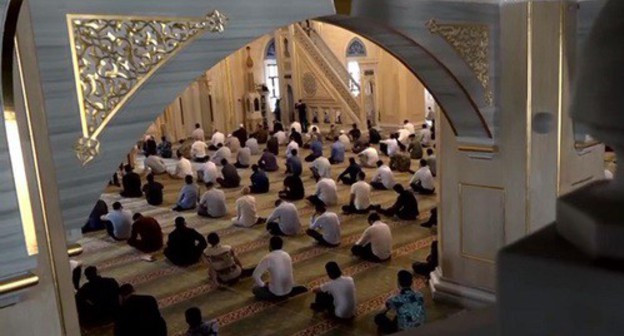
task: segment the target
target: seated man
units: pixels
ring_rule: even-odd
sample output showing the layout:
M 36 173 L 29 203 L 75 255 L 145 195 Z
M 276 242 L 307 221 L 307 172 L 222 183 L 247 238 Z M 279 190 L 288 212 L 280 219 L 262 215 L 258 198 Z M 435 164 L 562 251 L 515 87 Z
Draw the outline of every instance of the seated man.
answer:
M 167 168 L 165 163 L 163 159 L 160 157 L 156 155 L 148 155 L 150 154 L 146 155 L 146 159 L 144 161 L 145 170 L 150 173 L 156 175 L 164 174 L 167 172 Z
M 436 176 L 437 169 L 436 160 L 436 156 L 433 150 L 434 149 L 429 148 L 426 152 L 427 152 L 427 164 L 431 172 L 434 177 Z
M 333 144 L 331 146 L 331 154 L 329 160 L 331 164 L 336 164 L 344 162 L 345 155 L 346 151 L 345 145 L 341 142 L 339 141 L 338 137 L 335 137 L 334 140 Z
M 402 270 L 398 272 L 398 286 L 400 290 L 399 294 L 390 298 L 386 302 L 386 309 L 382 312 L 375 316 L 375 322 L 380 332 L 384 334 L 390 334 L 415 328 L 423 324 L 426 320 L 424 299 L 421 293 L 412 289 L 413 275 L 408 271 Z M 391 319 L 386 315 L 390 311 L 394 311 L 396 317 Z
M 210 143 L 209 149 L 212 150 L 217 150 L 218 146 L 218 144 L 222 144 L 225 143 L 225 134 L 222 133 L 215 129 L 212 136 Z
M 194 174 L 191 162 L 186 158 L 183 156 L 182 152 L 178 150 L 176 154 L 179 160 L 177 164 L 176 165 L 174 173 L 170 173 L 170 176 L 175 179 L 183 179 L 187 176 L 189 175 L 193 176 Z
M 185 311 L 185 319 L 189 327 L 185 335 L 188 336 L 218 336 L 218 321 L 214 319 L 206 321 L 203 321 L 200 308 L 195 307 L 191 307 Z
M 197 140 L 192 144 L 191 149 L 191 156 L 195 162 L 197 162 L 202 163 L 207 161 L 209 157 L 208 156 L 207 152 L 208 148 L 208 145 L 202 140 Z
M 275 201 L 275 208 L 268 218 L 266 219 L 267 223 L 266 229 L 271 235 L 288 236 L 293 236 L 298 234 L 301 229 L 301 225 L 297 208 L 294 204 L 285 201 L 279 200 Z
M 437 209 L 437 207 L 430 210 L 430 216 L 427 222 L 421 224 L 421 227 L 430 228 L 434 226 L 437 226 L 438 222 Z
M 418 140 L 415 134 L 410 134 L 409 137 L 409 144 L 407 150 L 409 152 L 411 160 L 412 159 L 418 160 L 422 159 L 423 155 L 423 149 L 421 144 Z
M 153 174 L 148 174 L 146 180 L 147 178 L 147 183 L 143 186 L 142 190 L 144 193 L 148 204 L 155 206 L 161 205 L 163 202 L 163 191 L 164 187 L 161 183 L 155 182 Z
M 387 224 L 381 222 L 379 215 L 377 213 L 373 213 L 368 216 L 368 222 L 370 226 L 364 231 L 362 235 L 352 248 L 351 251 L 353 255 L 372 262 L 381 262 L 389 260 L 391 256 L 392 244 L 392 238 L 391 231 Z
M 239 128 L 232 132 L 232 136 L 237 138 L 238 139 L 240 144 L 243 145 L 245 144 L 248 138 L 248 133 L 246 129 L 243 124 L 239 124 Z
M 317 180 L 321 178 L 331 178 L 331 164 L 329 160 L 322 156 L 314 160 L 311 165 L 310 169 L 314 178 Z
M 167 140 L 166 136 L 162 136 L 161 138 L 161 142 L 162 143 L 158 144 L 157 149 L 158 155 L 163 158 L 172 158 L 172 144 L 171 142 Z
M 418 205 L 416 198 L 412 192 L 404 189 L 404 187 L 400 184 L 396 184 L 393 188 L 398 195 L 397 199 L 391 207 L 387 209 L 382 209 L 379 205 L 376 207 L 378 212 L 386 216 L 391 217 L 395 216 L 403 220 L 416 220 L 419 214 Z
M 237 157 L 237 162 L 233 165 L 237 168 L 245 169 L 250 167 L 251 161 L 251 152 L 249 148 L 247 147 L 243 147 L 238 150 Z
M 417 193 L 425 195 L 430 195 L 435 193 L 435 185 L 434 179 L 425 159 L 420 159 L 420 166 L 419 170 L 415 173 L 409 183 L 411 188 Z
M 425 262 L 415 262 L 412 264 L 412 268 L 415 274 L 423 276 L 430 280 L 430 275 L 438 266 L 439 261 L 438 260 L 438 240 L 432 242 L 429 257 L 428 255 Z
M 389 158 L 396 154 L 400 151 L 400 148 L 398 143 L 397 136 L 394 132 L 393 134 L 391 134 L 389 139 L 383 140 L 381 142 L 381 146 L 380 146 L 382 153 L 386 154 Z
M 428 127 L 426 123 L 422 125 L 421 136 L 421 144 L 423 147 L 427 147 L 431 146 L 432 142 L 432 133 L 430 129 Z
M 197 186 L 194 182 L 193 176 L 187 175 L 185 178 L 185 184 L 182 188 L 179 195 L 176 205 L 173 209 L 173 211 L 181 211 L 195 209 L 198 201 L 199 195 L 199 191 Z
M 276 141 L 278 146 L 282 146 L 287 145 L 289 140 L 285 132 L 283 131 L 277 131 L 273 134 L 272 138 L 275 138 Z M 269 139 L 267 143 L 267 148 L 273 149 L 272 148 L 269 144 L 271 141 L 271 139 Z M 278 155 L 275 151 L 271 151 L 276 155 Z M 277 149 L 277 148 L 278 147 L 274 148 Z
M 299 176 L 290 174 L 285 177 L 284 182 L 284 189 L 278 193 L 279 198 L 287 200 L 300 200 L 304 198 L 305 192 L 303 182 Z
M 258 164 L 264 171 L 269 172 L 274 172 L 279 170 L 278 164 L 277 163 L 277 159 L 276 155 L 271 152 L 268 148 L 265 148 L 262 155 L 259 160 Z
M 336 247 L 340 245 L 341 239 L 341 232 L 339 216 L 332 212 L 328 212 L 325 206 L 319 203 L 315 208 L 316 212 L 311 219 L 309 229 L 305 231 L 307 235 L 313 238 L 321 245 L 329 247 Z M 321 229 L 321 232 L 316 231 Z
M 251 135 L 256 139 L 258 144 L 263 144 L 267 143 L 269 137 L 269 133 L 268 128 L 260 124 L 259 123 L 256 132 Z
M 315 138 L 311 141 L 310 150 L 311 148 L 311 154 L 306 157 L 305 160 L 307 162 L 312 162 L 318 158 L 323 156 L 323 146 L 320 140 L 319 140 Z
M 217 178 L 220 176 L 218 170 L 217 166 L 214 162 L 210 161 L 206 161 L 208 162 L 203 163 L 198 170 L 198 176 L 202 176 L 202 182 L 206 183 L 210 182 L 215 183 L 217 183 Z
M 117 241 L 126 240 L 131 237 L 132 218 L 131 220 L 132 215 L 130 211 L 124 210 L 120 202 L 113 203 L 113 210 L 107 214 L 101 216 L 101 220 L 106 221 L 107 227 L 107 231 L 110 236 Z
M 204 250 L 208 245 L 202 235 L 195 230 L 186 226 L 186 222 L 184 217 L 177 217 L 175 220 L 175 228 L 168 236 L 167 246 L 164 250 L 164 254 L 170 262 L 178 266 L 188 266 L 198 262 Z
M 205 184 L 207 191 L 203 194 L 199 203 L 198 212 L 197 212 L 199 216 L 207 217 L 212 218 L 221 218 L 227 214 L 227 208 L 225 196 L 224 191 L 214 188 L 214 183 L 209 182 Z
M 216 151 L 213 155 L 211 159 L 211 161 L 217 165 L 222 165 L 222 161 L 225 159 L 226 160 L 230 160 L 232 153 L 229 147 L 223 146 L 224 145 L 220 142 L 217 146 L 217 150 Z
M 76 293 L 76 301 L 80 323 L 81 325 L 90 327 L 109 323 L 113 321 L 119 307 L 119 286 L 116 280 L 112 278 L 106 278 L 99 276 L 96 266 L 90 266 L 85 269 L 84 273 L 87 281 Z
M 371 187 L 365 180 L 366 176 L 364 172 L 361 170 L 358 176 L 359 181 L 355 183 L 351 186 L 350 195 L 350 203 L 342 207 L 342 211 L 346 214 L 350 214 L 354 213 L 359 214 L 364 214 L 368 213 L 371 208 L 370 195 L 371 191 Z
M 160 224 L 152 217 L 145 217 L 140 213 L 136 213 L 133 217 L 134 222 L 132 226 L 132 231 L 131 236 L 128 240 L 129 245 L 145 253 L 151 253 L 160 250 L 163 246 L 163 233 Z
M 286 151 L 286 157 L 287 159 L 294 155 L 296 155 L 297 150 L 298 151 L 300 146 L 298 144 L 294 139 L 293 136 L 291 136 L 290 141 L 287 146 Z M 293 154 L 293 150 L 295 153 L 296 154 Z
M 352 149 L 351 148 L 351 141 L 348 135 L 342 130 L 341 130 L 338 138 L 341 143 L 345 146 L 346 150 Z
M 238 198 L 235 204 L 236 208 L 236 217 L 232 218 L 233 225 L 235 226 L 248 228 L 254 225 L 264 223 L 265 219 L 258 217 L 256 207 L 256 201 L 254 197 L 250 195 L 250 190 L 248 187 L 244 187 L 242 191 L 242 196 Z
M 298 155 L 298 151 L 297 150 L 293 150 L 290 157 L 287 158 L 286 163 L 286 174 L 290 174 L 294 175 L 299 176 L 302 174 L 302 165 L 301 161 L 297 155 Z
M 393 174 L 391 170 L 388 166 L 384 164 L 382 160 L 377 161 L 378 168 L 370 183 L 373 188 L 379 190 L 391 190 L 396 183 Z
M 241 148 L 241 144 L 239 139 L 231 134 L 228 134 L 225 141 L 225 146 L 230 149 L 231 153 L 236 153 Z
M 195 125 L 195 129 L 192 131 L 191 136 L 192 139 L 198 141 L 205 141 L 205 136 L 204 131 L 199 123 L 196 123 Z
M 217 181 L 221 186 L 223 188 L 235 188 L 240 186 L 241 179 L 235 167 L 231 164 L 225 159 L 220 162 L 223 167 L 221 171 L 223 178 L 219 177 Z
M 368 131 L 369 133 L 369 142 L 372 144 L 379 144 L 381 140 L 381 136 L 378 130 L 373 127 L 369 127 Z
M 134 287 L 130 284 L 123 284 L 119 290 L 121 306 L 117 313 L 117 320 L 115 321 L 114 336 L 134 336 L 136 335 L 167 336 L 167 326 L 165 321 L 161 316 L 156 299 L 152 296 L 134 294 Z
M 349 166 L 338 176 L 337 182 L 340 181 L 346 185 L 352 185 L 358 181 L 358 176 L 362 170 L 360 166 L 356 162 L 355 158 L 351 157 L 349 160 Z
M 403 153 L 399 152 L 392 156 L 390 160 L 389 166 L 392 171 L 404 172 L 413 173 L 411 169 L 411 160 L 409 156 L 405 153 Z
M 81 230 L 83 234 L 85 233 L 103 230 L 107 228 L 107 222 L 101 218 L 108 213 L 108 206 L 104 201 L 100 199 L 96 203 L 93 208 L 86 223 Z
M 355 315 L 356 311 L 356 289 L 353 278 L 348 276 L 343 276 L 340 268 L 336 262 L 332 261 L 325 264 L 326 273 L 331 280 L 313 289 L 315 295 L 315 302 L 310 305 L 311 309 L 317 312 L 322 312 L 327 311 L 332 315 L 337 318 L 344 320 L 352 319 Z
M 373 147 L 369 145 L 369 146 L 358 154 L 360 161 L 361 166 L 368 168 L 374 168 L 376 164 L 376 163 L 379 159 L 379 156 L 377 150 Z
M 219 235 L 214 232 L 207 235 L 207 240 L 210 245 L 204 252 L 205 259 L 208 261 L 210 278 L 216 283 L 223 284 L 232 284 L 242 277 L 250 277 L 254 269 L 244 269 L 240 261 L 237 257 L 232 247 L 228 245 L 221 245 Z
M 139 175 L 133 171 L 132 166 L 128 164 L 124 166 L 125 174 L 122 179 L 122 183 L 123 189 L 120 193 L 121 197 L 134 198 L 139 198 L 143 196 L 141 188 L 141 179 Z
M 258 155 L 261 153 L 258 140 L 255 137 L 255 135 L 253 135 L 245 142 L 244 146 L 248 148 L 249 148 L 251 155 Z
M 259 166 L 254 164 L 252 167 L 253 172 L 250 177 L 251 185 L 249 189 L 251 193 L 256 194 L 260 194 L 269 192 L 270 185 L 269 180 L 267 175 Z
M 335 124 L 331 124 L 330 127 L 330 129 L 325 137 L 326 140 L 331 141 L 335 141 L 335 140 L 339 135 L 339 133 L 335 126 Z
M 329 178 L 321 178 L 316 185 L 316 189 L 315 194 L 308 197 L 307 199 L 314 205 L 321 204 L 327 206 L 332 206 L 337 204 L 338 198 L 337 191 L 337 187 L 335 181 Z
M 289 139 L 294 142 L 299 146 L 296 148 L 303 147 L 303 138 L 301 132 L 302 131 L 296 131 L 296 130 L 291 128 Z
M 360 138 L 361 136 L 361 132 L 359 129 L 357 124 L 355 122 L 352 126 L 352 128 L 348 133 L 348 134 L 353 142 L 354 142 Z
M 271 237 L 269 249 L 270 253 L 264 256 L 252 274 L 256 284 L 252 291 L 257 300 L 276 301 L 304 293 L 308 290 L 302 286 L 295 286 L 292 265 L 292 260 L 289 254 L 282 250 L 283 242 L 280 237 Z M 262 279 L 263 273 L 269 273 L 270 281 L 267 285 Z

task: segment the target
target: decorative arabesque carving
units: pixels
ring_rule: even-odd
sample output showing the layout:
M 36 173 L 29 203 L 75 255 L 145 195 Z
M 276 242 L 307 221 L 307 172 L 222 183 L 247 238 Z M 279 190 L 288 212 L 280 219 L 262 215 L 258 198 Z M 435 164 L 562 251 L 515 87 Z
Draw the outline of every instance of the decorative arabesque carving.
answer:
M 308 72 L 307 72 L 303 75 L 303 79 L 302 77 L 304 91 L 308 97 L 313 97 L 316 95 L 318 87 L 317 88 L 317 83 L 316 79 L 312 73 Z
M 468 65 L 473 71 L 485 90 L 485 99 L 489 106 L 493 105 L 494 96 L 489 81 L 489 61 L 490 57 L 489 46 L 490 33 L 488 25 L 484 24 L 468 23 L 450 24 L 452 23 L 438 23 L 435 19 L 431 19 L 426 24 L 427 29 L 432 33 L 437 34 L 453 47 L 453 48 Z
M 216 10 L 203 18 L 186 18 L 140 17 L 97 15 L 68 15 L 67 19 L 75 77 L 83 134 L 75 146 L 76 155 L 84 166 L 99 154 L 100 142 L 96 139 L 110 121 L 144 82 L 150 77 L 185 45 L 205 32 L 219 33 L 224 31 L 228 18 Z

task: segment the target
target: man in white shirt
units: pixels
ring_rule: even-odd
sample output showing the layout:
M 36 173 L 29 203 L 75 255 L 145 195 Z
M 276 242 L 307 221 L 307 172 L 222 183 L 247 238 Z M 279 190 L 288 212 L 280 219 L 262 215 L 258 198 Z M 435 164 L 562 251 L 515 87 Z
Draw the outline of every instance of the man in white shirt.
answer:
M 381 144 L 385 144 L 386 148 L 385 150 L 385 154 L 389 157 L 391 157 L 400 151 L 400 147 L 397 138 L 396 134 L 392 134 L 390 138 L 385 140 L 381 140 Z
M 311 309 L 317 312 L 327 311 L 332 315 L 340 319 L 350 319 L 355 316 L 356 308 L 356 290 L 353 278 L 348 276 L 343 276 L 340 268 L 336 262 L 331 261 L 326 264 L 325 268 L 328 276 L 331 280 L 312 290 L 316 295 L 315 302 L 310 305 Z
M 278 140 L 278 144 L 281 146 L 286 145 L 288 142 L 288 137 L 287 137 L 285 132 L 283 131 L 277 131 L 273 136 Z
M 411 133 L 412 135 L 415 131 L 415 127 L 413 123 L 412 123 L 408 120 L 404 120 L 403 130 L 404 129 Z
M 358 154 L 358 155 L 360 159 L 360 163 L 363 167 L 370 168 L 374 168 L 376 165 L 376 163 L 379 159 L 379 155 L 376 149 L 373 147 L 369 145 L 369 147 L 368 147 Z
M 251 155 L 257 155 L 261 154 L 261 152 L 258 141 L 255 137 L 254 135 L 251 135 L 245 143 L 245 147 L 249 148 Z
M 190 160 L 186 159 L 179 150 L 178 152 L 177 150 L 177 156 L 179 160 L 177 164 L 176 165 L 174 173 L 170 173 L 170 176 L 175 179 L 183 179 L 188 175 L 195 176 Z
M 225 143 L 225 135 L 217 130 L 215 128 L 215 132 L 214 130 L 211 140 L 211 144 L 209 148 L 211 150 L 216 150 L 218 145 L 218 144 L 222 144 Z
M 338 199 L 337 188 L 336 184 L 334 180 L 330 178 L 321 178 L 316 185 L 316 189 L 315 194 L 308 197 L 306 199 L 314 205 L 321 204 L 327 206 L 332 206 L 337 204 Z
M 394 179 L 393 173 L 389 166 L 385 165 L 382 160 L 378 160 L 377 165 L 378 169 L 372 179 L 370 184 L 374 189 L 381 190 L 392 190 L 396 183 Z
M 191 136 L 194 140 L 200 141 L 204 141 L 205 140 L 205 136 L 204 131 L 199 123 L 197 123 L 196 125 L 195 123 L 195 128 L 192 133 Z
M 154 155 L 146 154 L 146 158 L 144 161 L 144 166 L 147 171 L 148 175 L 150 172 L 155 175 L 165 174 L 167 172 L 167 168 L 165 163 L 163 159 L 157 155 Z
M 251 163 L 251 153 L 250 149 L 246 147 L 243 147 L 238 150 L 236 163 L 234 165 L 236 168 L 245 169 L 250 167 Z
M 237 153 L 241 146 L 240 140 L 236 137 L 231 134 L 228 134 L 226 139 L 225 142 L 225 146 L 229 148 L 232 153 Z
M 297 208 L 294 204 L 281 200 L 277 200 L 275 203 L 275 208 L 271 214 L 266 220 L 267 224 L 266 228 L 270 233 L 271 235 L 278 236 L 293 236 L 298 234 L 301 229 L 301 225 Z
M 301 294 L 308 290 L 302 286 L 295 286 L 292 265 L 292 260 L 289 254 L 282 250 L 283 246 L 283 240 L 279 237 L 275 236 L 270 239 L 269 249 L 270 253 L 264 256 L 255 269 L 252 275 L 256 285 L 252 291 L 257 300 L 271 301 L 275 301 Z M 263 274 L 269 272 L 270 280 L 267 285 L 262 279 Z
M 207 161 L 209 157 L 207 153 L 208 147 L 204 141 L 197 140 L 192 144 L 191 149 L 191 155 L 193 158 L 195 162 L 197 162 L 202 163 Z
M 315 159 L 312 163 L 310 169 L 312 171 L 313 177 L 317 180 L 321 178 L 331 178 L 331 164 L 329 160 L 322 156 Z
M 315 208 L 316 212 L 311 219 L 309 228 L 306 232 L 306 234 L 315 239 L 320 245 L 330 247 L 336 247 L 340 245 L 341 233 L 339 216 L 332 212 L 327 212 L 326 206 L 322 204 L 317 204 Z M 322 230 L 320 232 L 316 230 Z
M 409 183 L 411 188 L 417 193 L 425 195 L 430 195 L 435 193 L 435 182 L 432 174 L 429 168 L 425 159 L 420 159 L 420 166 L 419 170 L 415 173 Z
M 212 218 L 221 218 L 227 214 L 227 206 L 224 192 L 222 190 L 214 188 L 214 183 L 209 182 L 205 184 L 207 189 L 207 190 L 202 196 L 200 200 L 198 209 L 197 214 L 200 216 Z
M 216 180 L 219 176 L 219 172 L 215 163 L 211 161 L 206 161 L 208 162 L 203 163 L 198 170 L 198 175 L 203 177 L 202 181 L 205 183 L 211 182 L 216 184 Z
M 409 141 L 409 136 L 414 133 L 409 131 L 408 130 L 403 128 L 404 129 L 399 129 L 397 132 L 397 140 L 401 145 L 405 146 L 409 145 L 410 139 Z
M 286 158 L 290 158 L 292 155 L 292 151 L 295 150 L 299 151 L 299 146 L 297 142 L 291 137 L 290 141 L 286 149 Z
M 124 210 L 120 202 L 113 203 L 113 210 L 107 214 L 101 216 L 101 220 L 106 221 L 106 228 L 109 236 L 118 241 L 126 240 L 131 237 L 132 225 L 132 215 L 130 211 Z
M 351 148 L 351 141 L 349 137 L 345 132 L 346 131 L 342 130 L 340 132 L 340 137 L 339 135 L 338 140 L 344 144 L 345 148 L 345 150 L 350 150 Z
M 374 262 L 382 262 L 390 259 L 392 251 L 392 238 L 391 231 L 387 224 L 381 222 L 380 217 L 377 213 L 371 213 L 368 218 L 369 227 L 364 232 L 360 238 L 351 249 L 352 254 L 366 260 Z
M 421 135 L 422 139 L 421 140 L 421 144 L 423 147 L 427 147 L 431 146 L 432 142 L 432 133 L 430 129 L 428 128 L 427 124 L 423 124 L 422 126 Z
M 297 121 L 293 121 L 291 124 L 290 129 L 294 129 L 293 128 L 299 133 L 302 133 L 302 128 L 301 123 L 300 123 Z
M 365 181 L 366 175 L 362 170 L 358 175 L 358 182 L 354 183 L 351 187 L 350 192 L 350 203 L 342 207 L 343 212 L 346 214 L 350 214 L 355 213 L 360 214 L 364 214 L 368 213 L 371 208 L 370 193 L 371 195 L 371 186 Z
M 428 148 L 426 152 L 427 154 L 427 164 L 433 176 L 435 177 L 437 173 L 437 163 L 436 156 L 432 148 Z
M 246 186 L 242 191 L 242 196 L 238 198 L 235 204 L 237 216 L 231 219 L 234 226 L 249 228 L 254 225 L 263 223 L 265 220 L 257 216 L 256 201 L 254 197 L 250 193 L 250 189 Z
M 229 148 L 225 146 L 221 143 L 220 142 L 217 146 L 217 150 L 213 155 L 211 159 L 211 161 L 217 165 L 217 166 L 221 166 L 222 164 L 222 160 L 225 159 L 229 161 L 231 158 L 231 153 L 232 155 L 230 148 Z

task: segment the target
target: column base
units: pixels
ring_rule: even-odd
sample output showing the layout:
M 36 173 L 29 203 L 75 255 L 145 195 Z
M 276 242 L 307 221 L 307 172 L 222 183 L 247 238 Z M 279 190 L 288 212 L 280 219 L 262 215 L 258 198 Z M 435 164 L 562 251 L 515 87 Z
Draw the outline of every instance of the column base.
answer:
M 431 280 L 430 278 L 429 284 L 433 297 L 435 301 L 447 302 L 459 305 L 467 308 L 474 309 L 482 308 L 496 304 L 496 296 L 494 293 L 481 289 L 462 285 L 445 279 L 442 275 L 441 269 L 438 267 L 435 271 L 430 274 Z

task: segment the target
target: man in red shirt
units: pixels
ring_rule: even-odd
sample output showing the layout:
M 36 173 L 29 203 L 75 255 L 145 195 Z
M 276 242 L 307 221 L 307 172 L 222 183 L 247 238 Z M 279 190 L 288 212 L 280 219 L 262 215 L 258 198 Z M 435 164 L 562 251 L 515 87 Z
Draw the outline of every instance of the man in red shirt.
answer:
M 161 249 L 163 245 L 163 238 L 161 226 L 153 217 L 144 217 L 141 213 L 136 213 L 133 217 L 134 222 L 132 228 L 131 238 L 128 240 L 128 244 L 145 253 L 149 253 L 157 251 Z

